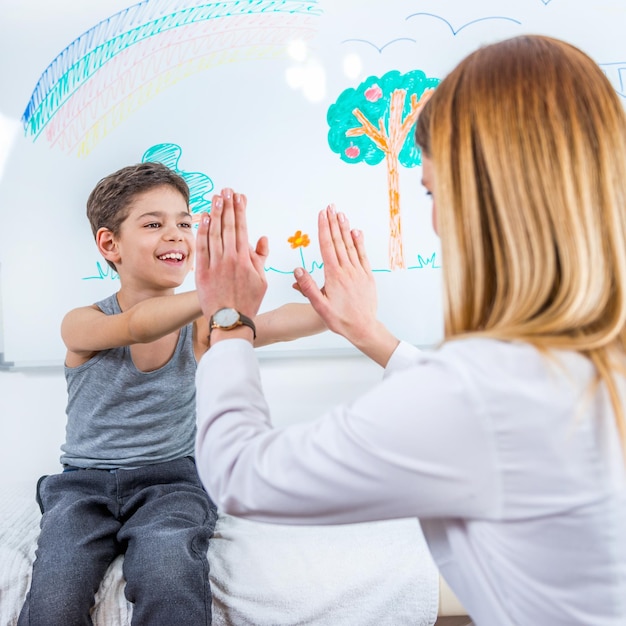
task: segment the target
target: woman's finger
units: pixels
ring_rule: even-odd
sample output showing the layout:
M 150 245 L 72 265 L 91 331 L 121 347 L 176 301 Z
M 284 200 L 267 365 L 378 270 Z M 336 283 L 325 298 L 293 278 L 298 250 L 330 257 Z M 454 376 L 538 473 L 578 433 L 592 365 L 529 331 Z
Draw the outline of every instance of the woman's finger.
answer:
M 203 280 L 208 270 L 210 262 L 210 257 L 208 241 L 210 218 L 208 214 L 204 213 L 201 217 L 196 237 L 196 257 L 195 261 L 196 273 L 196 280 Z
M 235 211 L 234 206 L 232 189 L 228 188 L 224 188 L 221 193 L 223 205 L 222 218 L 221 222 L 224 253 L 229 253 L 236 254 L 237 248 L 237 240 Z
M 327 271 L 335 268 L 339 265 L 334 244 L 331 233 L 329 218 L 329 208 L 319 212 L 318 219 L 318 239 L 323 262 Z
M 249 249 L 249 243 L 247 226 L 246 213 L 247 199 L 244 194 L 235 193 L 233 196 L 233 200 L 235 225 L 235 232 L 237 251 L 241 253 Z
M 355 247 L 349 221 L 345 215 L 341 212 L 337 214 L 337 219 L 347 259 L 346 259 L 352 266 L 357 267 L 361 266 L 358 253 Z
M 211 216 L 208 232 L 208 245 L 210 257 L 216 259 L 223 255 L 222 223 L 223 203 L 222 195 L 215 195 L 212 200 L 210 217 Z
M 250 257 L 256 270 L 259 275 L 265 275 L 265 264 L 267 257 L 269 254 L 269 246 L 267 237 L 263 236 L 258 241 L 255 249 L 250 249 Z
M 353 229 L 350 234 L 353 242 L 356 253 L 358 257 L 358 261 L 361 267 L 367 272 L 372 272 L 371 267 L 366 252 L 364 241 L 364 237 L 363 232 L 359 230 Z
M 297 290 L 301 292 L 309 301 L 313 308 L 328 325 L 329 307 L 325 296 L 308 272 L 302 268 L 296 268 L 294 271 L 294 276 L 296 280 Z
M 345 214 L 338 212 L 332 206 L 328 211 L 328 215 L 329 227 L 333 244 L 338 262 L 340 266 L 346 266 L 353 263 L 357 258 L 353 251 L 353 259 L 350 258 L 348 247 L 352 250 L 353 246 L 349 232 L 349 224 Z

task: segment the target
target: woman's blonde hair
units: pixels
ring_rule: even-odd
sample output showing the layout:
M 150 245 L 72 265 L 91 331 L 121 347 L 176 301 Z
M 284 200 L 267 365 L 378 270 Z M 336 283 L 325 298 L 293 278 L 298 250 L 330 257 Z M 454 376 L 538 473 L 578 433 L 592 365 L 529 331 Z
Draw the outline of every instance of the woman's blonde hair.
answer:
M 619 98 L 598 65 L 573 45 L 543 36 L 521 36 L 482 48 L 465 59 L 441 82 L 420 115 L 415 139 L 434 166 L 433 186 L 443 258 L 445 329 L 446 339 L 476 332 L 498 339 L 528 341 L 544 351 L 554 348 L 579 351 L 590 358 L 609 391 L 622 441 L 626 443 L 626 424 L 613 373 L 624 355 L 626 311 L 626 116 Z

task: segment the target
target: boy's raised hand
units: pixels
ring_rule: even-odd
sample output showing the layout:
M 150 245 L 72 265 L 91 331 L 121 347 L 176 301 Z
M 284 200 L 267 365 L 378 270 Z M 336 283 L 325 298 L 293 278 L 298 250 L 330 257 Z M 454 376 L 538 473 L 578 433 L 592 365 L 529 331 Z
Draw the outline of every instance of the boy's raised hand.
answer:
M 264 265 L 268 252 L 267 237 L 260 238 L 254 250 L 249 243 L 245 213 L 247 200 L 245 195 L 233 193 L 232 189 L 224 189 L 221 194 L 213 197 L 212 202 L 211 214 L 203 216 L 197 233 L 195 281 L 199 300 L 204 316 L 208 319 L 218 310 L 225 307 L 230 307 L 249 317 L 253 317 L 257 314 L 267 287 Z
M 399 341 L 377 320 L 377 297 L 375 280 L 368 261 L 361 231 L 352 230 L 344 214 L 336 212 L 332 206 L 319 213 L 318 222 L 319 241 L 324 267 L 325 284 L 323 290 L 319 289 L 310 275 L 302 268 L 297 268 L 294 273 L 298 288 L 309 300 L 329 329 L 343 336 L 378 363 L 385 365 Z

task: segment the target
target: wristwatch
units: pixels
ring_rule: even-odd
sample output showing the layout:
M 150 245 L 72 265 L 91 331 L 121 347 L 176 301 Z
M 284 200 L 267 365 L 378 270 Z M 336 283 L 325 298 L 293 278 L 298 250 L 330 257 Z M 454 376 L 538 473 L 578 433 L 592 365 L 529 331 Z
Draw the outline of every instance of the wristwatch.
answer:
M 256 339 L 256 328 L 252 319 L 240 313 L 235 308 L 222 308 L 212 315 L 209 322 L 209 338 L 213 329 L 231 330 L 240 326 L 243 325 L 247 326 L 253 330 L 253 338 Z

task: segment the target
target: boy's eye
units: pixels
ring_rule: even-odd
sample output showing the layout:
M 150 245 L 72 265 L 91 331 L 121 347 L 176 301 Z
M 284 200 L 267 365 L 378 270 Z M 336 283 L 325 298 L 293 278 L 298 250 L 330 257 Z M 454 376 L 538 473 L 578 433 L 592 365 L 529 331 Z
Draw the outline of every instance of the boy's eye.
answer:
M 160 224 L 155 222 L 156 223 L 152 223 L 146 224 L 145 228 L 157 228 L 161 225 Z
M 191 222 L 185 222 L 180 224 L 180 226 L 184 228 L 191 228 L 192 226 Z

